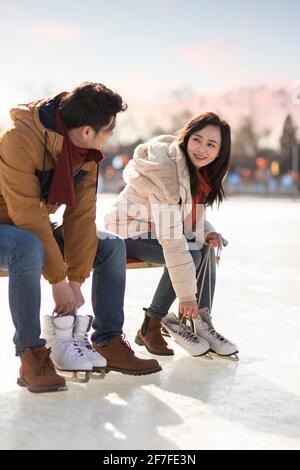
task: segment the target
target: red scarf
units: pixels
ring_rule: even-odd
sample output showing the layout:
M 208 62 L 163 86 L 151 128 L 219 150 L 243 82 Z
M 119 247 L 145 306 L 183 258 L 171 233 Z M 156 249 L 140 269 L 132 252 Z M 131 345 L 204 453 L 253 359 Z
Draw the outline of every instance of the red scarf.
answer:
M 69 207 L 73 207 L 75 204 L 75 195 L 73 175 L 73 165 L 90 161 L 100 162 L 104 158 L 102 154 L 99 150 L 89 149 L 83 149 L 75 146 L 72 142 L 68 135 L 68 131 L 62 119 L 58 108 L 55 109 L 55 124 L 57 132 L 64 137 L 62 151 L 61 155 L 56 166 L 48 198 L 48 203 L 54 203 L 59 205 L 64 204 Z
M 202 170 L 197 171 L 197 175 L 199 182 L 199 186 L 198 184 L 199 189 L 197 193 L 192 197 L 192 226 L 194 226 L 196 222 L 197 218 L 197 214 L 196 210 L 197 204 L 204 204 L 206 201 L 207 193 L 209 193 L 212 189 L 211 185 L 210 184 L 208 172 L 204 169 L 200 169 Z

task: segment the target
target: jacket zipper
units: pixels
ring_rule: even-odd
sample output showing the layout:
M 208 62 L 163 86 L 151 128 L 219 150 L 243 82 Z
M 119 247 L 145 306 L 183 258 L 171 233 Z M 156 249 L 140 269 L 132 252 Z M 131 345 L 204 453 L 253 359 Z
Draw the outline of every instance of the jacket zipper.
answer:
M 53 145 L 52 150 L 54 157 L 56 157 L 56 153 L 55 149 L 58 139 L 58 133 L 55 133 L 55 137 Z

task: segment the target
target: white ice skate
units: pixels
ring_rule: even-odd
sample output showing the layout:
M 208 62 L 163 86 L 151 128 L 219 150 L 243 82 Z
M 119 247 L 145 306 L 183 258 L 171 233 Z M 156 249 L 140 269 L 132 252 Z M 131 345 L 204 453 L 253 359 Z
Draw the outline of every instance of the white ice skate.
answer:
M 90 360 L 87 356 L 77 340 L 73 336 L 76 320 L 76 316 L 72 314 L 68 314 L 66 315 L 54 316 L 46 315 L 44 316 L 43 335 L 47 342 L 47 347 L 51 347 L 51 352 L 50 356 L 54 364 L 57 369 L 66 372 L 72 372 L 72 377 L 78 381 L 83 382 L 87 382 L 89 379 L 89 373 L 93 368 L 92 362 Z M 84 372 L 84 376 L 82 379 L 79 373 Z
M 107 365 L 107 362 L 105 358 L 93 348 L 89 340 L 88 333 L 91 327 L 93 316 L 88 316 L 76 315 L 76 322 L 75 326 L 74 337 L 82 350 L 89 359 L 92 364 L 93 368 L 93 372 L 100 373 L 100 377 L 103 378 L 105 374 L 105 370 Z
M 166 328 L 172 338 L 192 356 L 199 356 L 206 355 L 210 357 L 208 353 L 210 348 L 209 343 L 203 338 L 192 332 L 184 323 L 180 321 L 174 313 L 170 313 L 166 315 L 161 319 L 162 325 Z
M 198 317 L 191 321 L 193 327 L 193 331 L 198 335 L 205 339 L 209 344 L 212 352 L 216 353 L 217 355 L 229 358 L 235 360 L 239 360 L 237 355 L 239 351 L 238 350 L 237 346 L 215 330 L 212 322 L 211 315 L 209 309 L 205 307 L 198 310 Z

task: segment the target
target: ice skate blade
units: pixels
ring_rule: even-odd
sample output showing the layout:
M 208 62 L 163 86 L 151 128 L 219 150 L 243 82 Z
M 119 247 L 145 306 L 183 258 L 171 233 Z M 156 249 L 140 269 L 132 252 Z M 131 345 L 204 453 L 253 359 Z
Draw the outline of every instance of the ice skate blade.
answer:
M 239 361 L 239 357 L 236 352 L 230 355 L 221 355 L 217 353 L 216 352 L 211 350 L 211 354 L 215 357 L 225 359 L 230 361 L 237 362 Z
M 210 351 L 201 356 L 202 357 L 203 357 L 209 360 L 213 360 L 213 356 Z
M 95 368 L 91 371 L 90 375 L 90 379 L 101 380 L 99 379 L 104 379 L 106 374 L 105 368 L 101 369 L 97 368 Z
M 210 351 L 207 352 L 203 354 L 197 355 L 192 356 L 192 357 L 203 358 L 209 360 L 213 360 L 213 357 Z
M 75 371 L 67 370 L 57 369 L 58 371 L 62 373 L 62 374 L 66 379 L 76 383 L 85 383 L 89 382 L 91 370 L 85 371 Z

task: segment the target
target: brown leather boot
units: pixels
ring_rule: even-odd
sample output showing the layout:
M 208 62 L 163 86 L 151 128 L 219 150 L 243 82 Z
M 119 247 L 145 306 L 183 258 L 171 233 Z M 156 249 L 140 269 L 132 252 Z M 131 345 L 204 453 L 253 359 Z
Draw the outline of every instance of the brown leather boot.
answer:
M 144 345 L 148 351 L 152 354 L 158 355 L 169 356 L 174 355 L 174 351 L 168 347 L 167 343 L 162 336 L 161 331 L 161 323 L 159 317 L 149 317 L 147 314 L 147 309 L 144 308 L 145 314 L 144 322 L 141 327 L 138 331 L 135 340 L 136 344 L 142 346 Z
M 29 347 L 25 349 L 24 353 L 20 355 L 21 365 L 19 373 L 20 375 L 16 383 L 22 387 L 26 387 L 30 391 L 36 393 L 67 390 L 65 379 L 57 374 L 50 358 L 50 350 L 45 347 Z
M 93 343 L 93 347 L 107 360 L 107 364 L 106 371 L 115 371 L 131 375 L 144 375 L 157 372 L 161 370 L 159 363 L 155 360 L 151 359 L 141 359 L 136 357 L 128 342 L 124 340 L 124 335 L 122 335 L 112 339 L 106 346 L 100 346 L 99 344 Z

